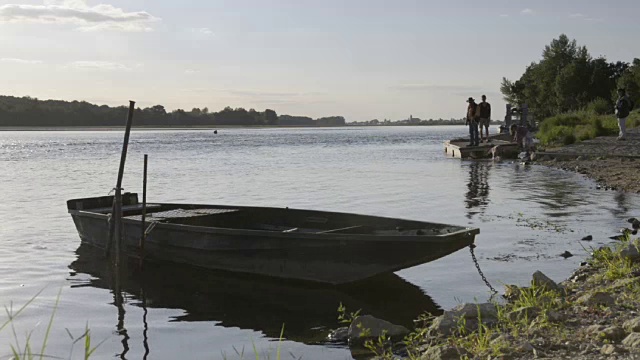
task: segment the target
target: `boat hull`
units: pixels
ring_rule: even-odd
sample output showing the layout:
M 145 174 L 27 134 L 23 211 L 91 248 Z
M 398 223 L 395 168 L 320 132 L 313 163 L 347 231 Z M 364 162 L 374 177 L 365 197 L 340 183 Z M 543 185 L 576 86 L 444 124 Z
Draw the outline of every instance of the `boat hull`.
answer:
M 144 260 L 179 263 L 211 269 L 330 284 L 344 284 L 399 270 L 435 260 L 472 244 L 478 229 L 469 229 L 441 235 L 392 236 L 388 235 L 288 232 L 236 229 L 156 222 L 146 237 L 144 248 Z M 99 248 L 106 249 L 109 243 L 109 215 L 79 210 L 69 210 L 83 243 Z M 128 256 L 141 257 L 141 242 L 142 224 L 140 220 L 124 217 L 123 222 L 123 238 L 121 249 Z M 368 221 L 394 220 L 387 218 L 369 217 Z M 309 212 L 313 214 L 323 214 L 323 212 Z M 284 209 L 270 209 L 276 212 Z M 289 212 L 306 210 L 287 210 Z M 269 208 L 261 208 L 268 212 Z

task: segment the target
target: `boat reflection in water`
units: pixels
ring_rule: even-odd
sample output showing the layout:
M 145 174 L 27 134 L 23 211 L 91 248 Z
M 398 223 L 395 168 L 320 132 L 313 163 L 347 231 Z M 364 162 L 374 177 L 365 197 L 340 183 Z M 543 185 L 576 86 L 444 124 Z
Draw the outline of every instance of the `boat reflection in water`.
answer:
M 114 301 L 118 309 L 118 329 L 123 339 L 125 354 L 128 348 L 126 330 L 120 327 L 125 314 L 121 299 L 125 292 L 128 299 L 134 298 L 140 302 L 127 302 L 127 306 L 158 308 L 182 309 L 186 313 L 170 321 L 215 321 L 217 326 L 234 327 L 259 331 L 272 338 L 279 338 L 284 323 L 284 339 L 309 344 L 318 344 L 323 342 L 329 330 L 339 327 L 337 310 L 340 302 L 350 311 L 361 309 L 361 314 L 369 314 L 396 324 L 412 327 L 415 319 L 426 311 L 437 315 L 442 311 L 420 288 L 391 273 L 352 284 L 337 286 L 322 286 L 305 283 L 293 283 L 261 277 L 223 273 L 186 266 L 145 263 L 144 271 L 140 270 L 137 263 L 121 264 L 118 282 L 110 262 L 104 258 L 104 251 L 82 244 L 76 251 L 78 258 L 68 266 L 76 273 L 90 274 L 93 278 L 85 284 L 75 286 L 89 286 L 104 289 L 114 289 Z

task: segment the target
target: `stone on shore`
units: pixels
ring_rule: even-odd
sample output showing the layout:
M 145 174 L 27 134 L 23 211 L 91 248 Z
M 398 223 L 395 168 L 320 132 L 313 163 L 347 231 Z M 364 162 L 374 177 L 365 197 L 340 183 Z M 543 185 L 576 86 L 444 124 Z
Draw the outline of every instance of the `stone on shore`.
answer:
M 476 304 L 466 303 L 457 306 L 449 311 L 445 311 L 444 314 L 435 319 L 430 328 L 442 336 L 449 336 L 455 333 L 458 328 L 460 320 L 464 318 L 465 328 L 468 332 L 476 331 L 480 322 L 486 326 L 493 327 L 498 321 L 497 317 L 498 315 L 496 305 L 491 303 Z
M 600 349 L 600 354 L 610 356 L 620 352 L 618 348 L 614 345 L 610 344 L 606 344 Z
M 452 346 L 433 346 L 428 349 L 420 358 L 420 360 L 459 360 L 462 356 L 461 352 L 456 348 Z
M 376 339 L 381 336 L 385 335 L 393 339 L 402 337 L 408 334 L 410 331 L 402 325 L 396 325 L 384 320 L 376 318 L 370 315 L 363 315 L 355 318 L 348 329 L 348 335 L 349 343 L 356 345 L 361 344 L 370 339 Z
M 595 292 L 595 293 L 583 295 L 576 301 L 580 304 L 591 306 L 603 305 L 608 307 L 615 304 L 615 299 L 609 294 L 605 292 Z
M 330 342 L 341 343 L 347 343 L 349 338 L 349 327 L 341 327 L 330 332 L 328 336 L 327 335 L 327 340 Z
M 591 235 L 589 235 L 584 237 L 580 240 L 585 241 L 591 241 L 593 240 L 593 236 Z
M 622 342 L 622 344 L 628 348 L 635 349 L 639 349 L 640 347 L 640 333 L 638 333 L 634 332 L 627 336 Z
M 544 288 L 548 290 L 553 291 L 562 292 L 563 288 L 556 283 L 540 271 L 536 271 L 533 275 L 533 279 L 532 281 L 533 285 Z
M 629 244 L 626 248 L 621 251 L 620 255 L 624 258 L 628 259 L 634 262 L 639 261 L 640 259 L 640 253 L 637 246 L 633 244 Z
M 599 335 L 602 339 L 609 340 L 614 342 L 618 342 L 624 339 L 627 335 L 623 329 L 617 326 L 612 326 L 606 328 L 599 333 Z
M 634 333 L 640 332 L 640 318 L 635 318 L 633 319 L 627 320 L 623 325 L 624 329 L 629 332 L 636 332 Z

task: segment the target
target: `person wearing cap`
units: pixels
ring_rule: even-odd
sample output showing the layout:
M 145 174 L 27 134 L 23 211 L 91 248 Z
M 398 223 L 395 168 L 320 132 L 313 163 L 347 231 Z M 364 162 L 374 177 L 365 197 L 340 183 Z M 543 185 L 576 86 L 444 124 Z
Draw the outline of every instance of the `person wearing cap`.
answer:
M 469 126 L 470 140 L 469 146 L 478 146 L 479 144 L 478 122 L 479 118 L 479 108 L 474 99 L 471 96 L 467 101 L 469 104 L 467 109 L 466 122 Z
M 486 100 L 486 95 L 482 95 L 482 102 L 478 104 L 479 110 L 479 130 L 480 142 L 490 142 L 489 135 L 488 131 L 489 129 L 491 114 L 491 108 L 490 104 Z M 485 130 L 484 138 L 483 135 L 483 126 Z
M 619 129 L 619 135 L 618 140 L 626 140 L 626 120 L 630 113 L 631 109 L 631 103 L 628 97 L 624 88 L 618 88 L 618 98 L 615 109 L 616 115 L 618 121 Z

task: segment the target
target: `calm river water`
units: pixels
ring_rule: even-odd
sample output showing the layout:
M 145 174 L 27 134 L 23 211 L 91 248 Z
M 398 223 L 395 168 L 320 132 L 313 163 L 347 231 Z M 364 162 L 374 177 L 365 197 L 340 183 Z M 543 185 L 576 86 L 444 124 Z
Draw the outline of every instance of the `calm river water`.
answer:
M 14 323 L 17 341 L 10 327 L 0 331 L 0 358 L 11 354 L 10 344 L 23 345 L 27 332 L 33 330 L 32 343 L 38 350 L 60 291 L 59 301 L 46 353 L 64 358 L 81 358 L 81 344 L 73 345 L 68 333 L 78 338 L 88 324 L 94 345 L 104 340 L 92 358 L 165 359 L 253 359 L 255 347 L 263 358 L 274 358 L 279 345 L 284 358 L 323 359 L 352 359 L 349 348 L 322 343 L 328 329 L 337 327 L 338 303 L 405 325 L 422 312 L 449 308 L 462 301 L 484 301 L 490 296 L 475 267 L 467 249 L 431 263 L 408 269 L 373 283 L 338 289 L 319 288 L 170 267 L 150 267 L 142 274 L 130 273 L 123 276 L 123 307 L 115 307 L 111 274 L 101 258 L 83 248 L 64 202 L 71 198 L 106 195 L 115 184 L 123 135 L 122 131 L 0 132 L 0 304 L 16 310 L 41 291 Z M 573 173 L 509 162 L 465 161 L 445 157 L 443 140 L 466 135 L 465 127 L 380 127 L 370 128 L 276 129 L 221 129 L 217 135 L 207 130 L 133 131 L 124 180 L 125 191 L 142 191 L 142 154 L 150 154 L 148 198 L 152 201 L 257 205 L 332 210 L 474 226 L 482 230 L 477 239 L 479 263 L 491 283 L 499 289 L 505 283 L 525 285 L 534 271 L 541 270 L 556 280 L 564 280 L 586 256 L 588 247 L 605 243 L 640 204 L 638 196 L 595 190 L 595 184 Z M 567 259 L 557 256 L 566 249 L 577 256 Z M 579 241 L 585 235 L 595 236 L 591 244 Z M 284 323 L 284 341 L 277 342 Z M 0 325 L 8 318 L 2 313 Z

